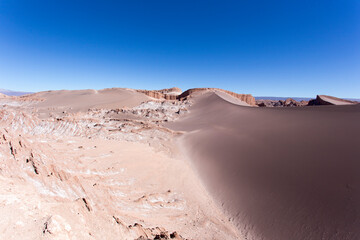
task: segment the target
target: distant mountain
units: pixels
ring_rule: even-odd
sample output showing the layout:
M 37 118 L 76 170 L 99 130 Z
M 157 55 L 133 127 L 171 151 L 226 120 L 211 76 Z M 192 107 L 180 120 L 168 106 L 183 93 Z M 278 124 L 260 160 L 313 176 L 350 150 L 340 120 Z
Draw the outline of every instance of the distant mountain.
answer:
M 28 94 L 30 94 L 33 92 L 27 92 L 15 91 L 4 89 L 0 89 L 0 93 L 10 96 L 20 96 Z
M 360 102 L 360 99 L 350 98 L 343 98 L 347 100 Z

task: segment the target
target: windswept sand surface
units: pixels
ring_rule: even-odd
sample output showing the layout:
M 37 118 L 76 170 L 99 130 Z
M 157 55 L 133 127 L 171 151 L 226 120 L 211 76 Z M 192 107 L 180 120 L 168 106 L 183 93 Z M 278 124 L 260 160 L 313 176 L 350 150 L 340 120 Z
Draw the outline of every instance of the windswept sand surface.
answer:
M 188 132 L 179 139 L 183 149 L 188 155 L 209 190 L 219 203 L 232 217 L 232 222 L 240 229 L 243 239 L 260 240 L 302 240 L 306 239 L 347 240 L 356 240 L 360 238 L 360 105 L 308 107 L 272 109 L 243 107 L 228 102 L 213 92 L 197 97 L 188 113 L 173 123 L 166 124 L 172 129 Z

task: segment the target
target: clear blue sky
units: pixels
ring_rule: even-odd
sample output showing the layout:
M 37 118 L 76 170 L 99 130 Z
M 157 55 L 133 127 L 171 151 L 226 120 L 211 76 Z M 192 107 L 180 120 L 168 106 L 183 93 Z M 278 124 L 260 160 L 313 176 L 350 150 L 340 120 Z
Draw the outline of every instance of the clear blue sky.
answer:
M 343 97 L 351 97 L 360 98 L 360 0 L 288 0 L 276 1 L 262 0 L 212 1 L 180 0 L 76 1 L 0 0 L 0 88 L 28 91 L 36 91 L 54 89 L 72 89 L 120 87 L 155 89 L 177 86 L 184 90 L 195 87 L 218 87 L 241 93 L 250 93 L 256 96 L 313 96 L 317 94 L 327 94 Z

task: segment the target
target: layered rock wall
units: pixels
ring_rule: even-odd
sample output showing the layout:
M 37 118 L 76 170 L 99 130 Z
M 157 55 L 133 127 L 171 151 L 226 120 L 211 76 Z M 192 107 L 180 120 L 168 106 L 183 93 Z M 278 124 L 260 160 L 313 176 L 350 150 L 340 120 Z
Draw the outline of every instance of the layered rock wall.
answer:
M 154 98 L 158 99 L 173 100 L 177 100 L 177 96 L 181 94 L 182 92 L 182 90 L 178 88 L 174 87 L 174 88 L 165 89 L 157 90 L 135 90 L 138 92 L 143 93 L 148 96 Z

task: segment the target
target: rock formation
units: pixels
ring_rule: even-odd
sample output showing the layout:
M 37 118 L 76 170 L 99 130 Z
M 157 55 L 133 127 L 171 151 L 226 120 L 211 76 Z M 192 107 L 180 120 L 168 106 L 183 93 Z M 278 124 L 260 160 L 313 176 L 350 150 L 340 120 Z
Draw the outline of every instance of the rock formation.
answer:
M 285 100 L 256 100 L 256 105 L 260 107 L 293 107 L 304 106 L 308 105 L 308 101 L 303 101 L 305 100 L 299 101 L 301 102 L 295 100 L 291 98 L 289 98 Z
M 322 95 L 317 95 L 316 99 L 314 99 L 310 100 L 308 105 L 344 105 L 355 104 L 359 103 L 359 102 L 338 98 L 332 96 Z
M 180 88 L 174 87 L 173 88 L 157 90 L 135 90 L 138 92 L 143 93 L 148 96 L 154 98 L 159 99 L 172 100 L 176 100 L 178 95 L 179 95 L 183 92 L 182 91 Z

